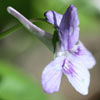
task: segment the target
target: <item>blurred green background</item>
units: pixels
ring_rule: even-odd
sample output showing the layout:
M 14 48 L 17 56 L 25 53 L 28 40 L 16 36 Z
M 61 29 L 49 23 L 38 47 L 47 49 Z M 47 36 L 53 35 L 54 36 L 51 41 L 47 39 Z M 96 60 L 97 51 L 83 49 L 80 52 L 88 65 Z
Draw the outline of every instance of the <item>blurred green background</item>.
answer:
M 12 27 L 19 23 L 15 18 L 7 13 L 7 8 L 8 6 L 12 6 L 26 17 L 29 19 L 36 18 L 44 18 L 44 12 L 48 11 L 49 10 L 54 10 L 62 14 L 63 14 L 70 4 L 74 4 L 77 8 L 80 21 L 80 40 L 82 40 L 88 49 L 92 52 L 95 57 L 97 61 L 97 65 L 91 71 L 91 82 L 89 91 L 89 95 L 85 96 L 83 96 L 77 93 L 68 82 L 67 78 L 63 77 L 62 82 L 59 93 L 49 94 L 44 93 L 41 87 L 41 74 L 43 69 L 53 58 L 52 52 L 49 51 L 45 46 L 45 45 L 40 42 L 36 37 L 32 36 L 32 34 L 23 27 L 19 28 L 21 29 L 16 30 L 11 34 L 3 39 L 0 40 L 0 100 L 100 100 L 100 77 L 99 79 L 100 73 L 100 42 L 100 0 L 0 0 L 0 38 L 4 32 L 6 32 Z M 49 32 L 53 33 L 54 29 L 51 25 L 44 22 L 35 22 L 34 24 Z

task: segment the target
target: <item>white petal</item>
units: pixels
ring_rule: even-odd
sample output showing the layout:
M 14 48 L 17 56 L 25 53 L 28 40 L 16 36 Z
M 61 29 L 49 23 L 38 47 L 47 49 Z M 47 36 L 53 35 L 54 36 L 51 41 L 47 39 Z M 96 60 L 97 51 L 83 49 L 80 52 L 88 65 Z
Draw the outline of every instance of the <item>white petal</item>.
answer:
M 66 61 L 64 68 L 63 66 L 63 71 L 65 75 L 66 75 L 68 79 L 71 84 L 75 89 L 77 91 L 81 94 L 83 95 L 87 95 L 88 94 L 88 90 L 90 82 L 90 74 L 87 68 L 85 67 L 83 66 L 85 65 L 81 65 L 83 64 L 79 61 L 75 60 L 71 61 L 70 60 L 68 61 Z M 70 63 L 72 64 L 68 64 L 69 61 L 70 61 Z
M 77 61 L 79 59 L 84 65 L 86 67 L 89 69 L 93 68 L 96 63 L 96 61 L 94 57 L 93 56 L 90 51 L 88 51 L 84 45 L 83 46 L 82 42 L 79 42 L 79 45 L 81 52 L 82 53 L 77 56 Z
M 42 78 L 42 86 L 44 91 L 48 93 L 51 93 L 59 91 L 60 84 L 62 75 L 62 68 L 63 62 L 65 58 L 66 57 L 57 57 L 56 59 L 46 66 L 44 70 L 43 69 Z

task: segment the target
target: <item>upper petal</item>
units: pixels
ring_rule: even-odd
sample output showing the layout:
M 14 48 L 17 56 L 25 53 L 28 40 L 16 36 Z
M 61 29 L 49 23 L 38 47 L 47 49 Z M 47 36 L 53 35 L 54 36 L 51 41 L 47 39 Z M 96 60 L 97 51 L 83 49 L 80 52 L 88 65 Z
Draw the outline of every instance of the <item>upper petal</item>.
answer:
M 59 27 L 62 17 L 62 15 L 54 11 L 46 11 L 48 12 L 44 12 L 46 13 L 44 14 L 46 18 L 47 21 L 52 24 L 56 26 L 57 27 Z
M 88 90 L 90 82 L 90 74 L 87 68 L 83 66 L 85 65 L 83 64 L 79 61 L 78 62 L 75 58 L 73 61 L 73 58 L 68 59 L 70 60 L 66 60 L 65 65 L 63 67 L 63 71 L 65 75 L 66 75 L 68 79 L 71 84 L 75 89 L 77 91 L 83 95 L 87 95 L 88 94 Z
M 79 26 L 79 21 L 77 12 L 77 8 L 75 6 L 71 5 L 67 10 L 63 16 L 63 17 L 60 24 L 58 32 L 61 45 L 62 45 L 65 50 L 71 50 L 69 49 L 73 48 L 74 44 L 75 45 L 79 38 L 79 29 L 78 24 Z
M 51 93 L 59 91 L 60 84 L 62 75 L 62 68 L 63 62 L 65 58 L 66 57 L 58 57 L 54 60 L 44 68 L 42 75 L 42 86 L 44 91 L 48 93 Z

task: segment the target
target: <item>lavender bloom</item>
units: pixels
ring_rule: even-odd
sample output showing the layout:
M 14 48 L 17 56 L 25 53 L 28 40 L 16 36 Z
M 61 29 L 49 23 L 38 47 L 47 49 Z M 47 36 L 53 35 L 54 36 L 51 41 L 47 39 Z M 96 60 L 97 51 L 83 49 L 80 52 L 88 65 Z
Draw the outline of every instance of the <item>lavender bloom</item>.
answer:
M 75 89 L 77 91 L 83 95 L 87 95 L 88 94 L 88 90 L 90 82 L 90 76 L 89 69 L 93 68 L 93 67 L 96 63 L 96 62 L 93 56 L 85 47 L 79 39 L 79 29 L 78 24 L 79 26 L 79 21 L 78 17 L 77 10 L 72 4 L 67 10 L 64 15 L 61 15 L 57 13 L 54 11 L 49 11 L 45 13 L 45 15 L 47 19 L 48 22 L 56 26 L 58 31 L 59 41 L 58 41 L 56 50 L 55 55 L 55 59 L 46 66 L 43 71 L 42 76 L 42 86 L 45 92 L 49 93 L 58 92 L 59 90 L 60 85 L 61 81 L 61 78 L 64 72 L 65 75 L 68 79 L 71 84 Z

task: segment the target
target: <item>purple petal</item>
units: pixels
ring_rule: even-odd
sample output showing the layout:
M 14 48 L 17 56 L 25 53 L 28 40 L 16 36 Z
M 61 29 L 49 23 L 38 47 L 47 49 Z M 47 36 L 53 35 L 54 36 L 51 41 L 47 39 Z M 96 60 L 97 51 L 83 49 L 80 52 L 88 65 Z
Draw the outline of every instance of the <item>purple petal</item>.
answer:
M 62 15 L 58 13 L 57 13 L 54 11 L 49 11 L 44 14 L 45 15 L 48 22 L 56 26 L 57 27 L 59 27 L 62 17 Z
M 59 32 L 59 37 L 61 45 L 61 47 L 62 45 L 65 50 L 70 50 L 72 47 L 73 49 L 73 47 L 77 42 L 79 38 L 79 29 L 78 24 L 79 26 L 79 21 L 77 12 L 77 8 L 72 5 L 67 9 L 67 10 L 63 16 L 63 18 L 62 18 L 58 32 Z
M 44 91 L 48 93 L 51 93 L 59 91 L 60 84 L 61 82 L 62 72 L 62 68 L 63 62 L 65 58 L 66 57 L 57 57 L 56 59 L 46 66 L 44 70 L 43 69 L 42 78 L 42 86 Z
M 90 74 L 87 68 L 83 66 L 85 65 L 83 64 L 79 61 L 75 59 L 73 59 L 73 56 L 70 56 L 70 59 L 66 60 L 66 61 L 63 67 L 63 71 L 65 75 L 66 75 L 68 79 L 71 84 L 75 89 L 77 91 L 81 94 L 83 95 L 87 95 L 88 94 L 88 90 L 90 82 Z
M 74 52 L 76 55 L 76 59 L 81 61 L 82 63 L 82 65 L 83 63 L 85 67 L 89 69 L 93 68 L 93 67 L 96 63 L 96 61 L 92 54 L 91 53 L 91 52 L 86 49 L 82 42 L 79 41 L 76 51 L 75 49 Z

